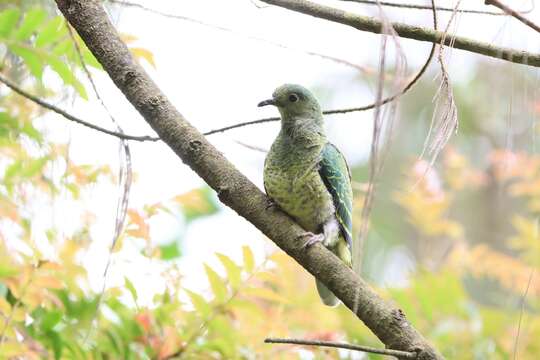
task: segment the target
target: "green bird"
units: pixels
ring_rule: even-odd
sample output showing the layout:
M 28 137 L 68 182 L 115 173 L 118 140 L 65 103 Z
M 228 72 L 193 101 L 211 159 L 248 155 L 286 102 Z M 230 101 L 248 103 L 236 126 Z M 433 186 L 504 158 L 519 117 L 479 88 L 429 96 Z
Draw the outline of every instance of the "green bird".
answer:
M 270 199 L 306 230 L 307 246 L 320 242 L 351 268 L 352 266 L 352 191 L 350 179 L 350 172 L 345 159 L 336 147 L 327 140 L 323 126 L 323 115 L 318 101 L 310 91 L 299 85 L 285 84 L 275 90 L 271 99 L 260 102 L 258 106 L 272 105 L 277 107 L 281 116 L 281 129 L 265 159 L 264 170 L 264 187 Z M 337 307 L 339 300 L 322 282 L 316 281 L 317 290 L 324 304 Z

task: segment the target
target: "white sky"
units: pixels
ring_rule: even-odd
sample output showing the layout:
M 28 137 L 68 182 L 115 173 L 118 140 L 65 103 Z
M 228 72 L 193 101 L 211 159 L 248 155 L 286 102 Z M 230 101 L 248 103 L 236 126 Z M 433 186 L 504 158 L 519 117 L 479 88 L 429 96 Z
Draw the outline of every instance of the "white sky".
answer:
M 135 9 L 125 8 L 120 13 L 114 12 L 114 20 L 120 32 L 138 36 L 138 45 L 148 49 L 155 55 L 156 69 L 145 67 L 164 92 L 190 122 L 202 131 L 216 128 L 242 121 L 277 115 L 276 109 L 256 107 L 258 102 L 269 97 L 275 87 L 283 83 L 299 83 L 318 91 L 324 89 L 323 108 L 358 106 L 372 102 L 373 95 L 356 70 L 297 51 L 284 49 L 192 23 L 166 18 Z M 372 68 L 378 61 L 379 36 L 361 32 L 351 28 L 273 7 L 258 8 L 248 0 L 225 1 L 193 0 L 189 1 L 139 1 L 144 5 L 172 14 L 178 14 L 233 29 L 241 34 L 263 38 L 300 50 L 318 52 Z M 223 209 L 218 215 L 193 223 L 184 238 L 180 269 L 186 275 L 182 282 L 189 288 L 204 289 L 202 261 L 217 264 L 213 253 L 217 251 L 241 259 L 241 244 L 249 244 L 261 258 L 266 246 L 261 233 L 229 209 Z M 138 177 L 131 190 L 130 207 L 134 208 L 164 200 L 203 185 L 203 181 L 188 168 L 162 143 L 131 143 L 134 170 Z M 268 149 L 278 131 L 279 123 L 272 123 L 212 136 L 209 140 L 246 175 L 262 188 L 262 170 L 264 154 L 249 150 L 237 144 L 236 140 Z M 112 236 L 116 199 L 115 188 L 97 185 L 83 203 L 85 208 L 99 215 L 92 231 L 96 243 L 83 258 L 92 276 L 93 288 L 100 289 L 109 244 Z M 460 15 L 458 34 L 494 43 L 540 52 L 538 34 L 511 18 L 473 15 Z M 117 163 L 118 141 L 71 123 L 51 114 L 46 121 L 52 135 L 64 140 L 71 139 L 71 157 L 78 163 L 110 164 L 115 168 Z M 372 113 L 367 112 L 334 117 L 326 122 L 330 138 L 344 153 L 352 166 L 365 159 L 369 148 Z M 145 303 L 150 300 L 151 294 L 162 287 L 159 264 L 140 257 L 133 248 L 115 255 L 115 261 L 109 272 L 109 285 L 122 284 L 124 275 L 132 278 Z M 128 134 L 151 134 L 150 128 L 118 91 L 106 75 L 95 72 L 100 94 Z M 62 104 L 71 112 L 93 122 L 110 127 L 109 119 L 96 101 L 77 101 L 73 104 Z M 471 77 L 471 62 L 486 58 L 453 50 L 450 71 L 454 81 Z M 401 44 L 406 50 L 410 73 L 415 73 L 429 52 L 429 44 L 404 39 Z M 392 20 L 430 26 L 430 11 L 388 10 Z M 155 222 L 152 233 L 156 241 L 168 240 L 179 229 L 175 219 L 162 218 Z M 72 221 L 76 223 L 82 209 L 69 208 L 59 203 L 55 210 L 64 223 Z M 325 1 L 330 5 L 343 7 L 360 14 L 377 15 L 376 8 L 357 4 L 341 4 L 337 1 Z M 388 282 L 403 282 L 404 270 L 393 267 L 386 277 Z M 463 8 L 496 10 L 483 5 L 483 1 L 463 1 Z M 517 8 L 529 8 L 527 1 L 511 3 Z M 526 15 L 532 19 L 540 19 L 540 10 Z M 445 25 L 449 15 L 440 13 L 441 24 Z M 451 1 L 437 1 L 438 5 L 453 6 Z

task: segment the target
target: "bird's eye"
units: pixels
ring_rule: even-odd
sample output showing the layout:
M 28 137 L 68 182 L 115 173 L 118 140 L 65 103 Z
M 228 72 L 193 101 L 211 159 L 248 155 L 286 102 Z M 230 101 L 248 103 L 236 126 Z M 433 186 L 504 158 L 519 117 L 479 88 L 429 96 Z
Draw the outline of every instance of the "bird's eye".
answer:
M 297 102 L 299 99 L 298 95 L 297 95 L 293 93 L 294 94 L 289 95 L 288 99 L 289 99 L 290 102 Z

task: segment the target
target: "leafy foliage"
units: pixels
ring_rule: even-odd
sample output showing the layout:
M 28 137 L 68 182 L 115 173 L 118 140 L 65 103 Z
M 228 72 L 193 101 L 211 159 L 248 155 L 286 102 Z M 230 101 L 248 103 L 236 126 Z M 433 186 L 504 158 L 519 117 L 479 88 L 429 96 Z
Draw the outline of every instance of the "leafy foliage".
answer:
M 9 51 L 17 56 L 36 79 L 42 81 L 44 70 L 48 68 L 55 72 L 67 86 L 73 87 L 81 97 L 87 99 L 87 94 L 84 86 L 73 73 L 73 69 L 66 64 L 78 65 L 79 61 L 74 42 L 69 35 L 68 29 L 64 18 L 60 16 L 50 17 L 44 9 L 37 7 L 23 13 L 17 8 L 9 8 L 0 13 L 0 42 L 4 43 Z M 97 68 L 101 67 L 80 39 L 76 39 L 78 45 L 82 49 L 81 53 L 86 63 Z

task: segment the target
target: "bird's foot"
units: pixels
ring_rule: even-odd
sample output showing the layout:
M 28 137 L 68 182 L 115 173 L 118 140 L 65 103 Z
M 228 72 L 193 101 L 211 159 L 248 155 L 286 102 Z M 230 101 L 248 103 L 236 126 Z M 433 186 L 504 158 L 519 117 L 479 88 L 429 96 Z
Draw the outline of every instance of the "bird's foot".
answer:
M 273 198 L 267 197 L 267 203 L 265 209 L 266 210 L 268 210 L 272 208 L 276 208 L 278 207 L 277 203 L 272 199 Z
M 306 243 L 302 247 L 307 248 L 315 244 L 320 242 L 323 243 L 325 238 L 324 234 L 315 234 L 311 232 L 307 232 L 299 236 L 302 238 L 307 238 L 307 239 Z

